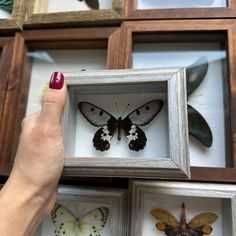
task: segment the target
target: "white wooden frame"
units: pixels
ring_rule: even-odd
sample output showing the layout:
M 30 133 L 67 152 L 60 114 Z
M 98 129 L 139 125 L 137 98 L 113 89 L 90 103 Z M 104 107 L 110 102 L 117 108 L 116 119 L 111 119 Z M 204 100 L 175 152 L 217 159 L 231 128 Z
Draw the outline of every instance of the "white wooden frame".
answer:
M 60 186 L 58 192 L 58 196 L 57 201 L 61 201 L 65 200 L 68 201 L 85 202 L 92 203 L 90 202 L 101 204 L 111 205 L 112 211 L 113 212 L 109 212 L 109 217 L 111 217 L 110 221 L 111 225 L 111 231 L 112 231 L 111 235 L 114 236 L 126 235 L 127 225 L 127 190 L 115 189 L 94 188 L 76 187 Z M 38 233 L 42 230 L 39 228 L 35 236 L 43 236 Z
M 144 203 L 143 200 L 144 194 L 153 194 L 157 195 L 159 194 L 163 195 L 199 197 L 211 198 L 222 199 L 224 206 L 224 212 L 225 216 L 222 222 L 224 226 L 230 220 L 232 221 L 230 232 L 231 230 L 231 234 L 223 234 L 226 235 L 236 235 L 236 185 L 222 184 L 195 183 L 179 182 L 157 181 L 146 181 L 132 180 L 130 190 L 131 190 L 130 201 L 131 205 L 130 206 L 131 217 L 130 228 L 131 231 L 129 235 L 134 236 L 142 236 L 141 232 L 142 222 L 142 208 Z M 227 203 L 230 201 L 230 210 Z M 231 219 L 226 216 L 230 215 Z M 230 227 L 225 226 L 226 229 Z
M 68 98 L 65 106 L 62 124 L 64 136 L 66 158 L 65 159 L 65 168 L 63 174 L 65 176 L 105 176 L 134 177 L 185 178 L 190 176 L 188 146 L 187 109 L 186 103 L 185 74 L 185 68 L 164 68 L 160 69 L 115 70 L 93 71 L 86 71 L 65 73 L 66 82 L 68 87 Z M 134 87 L 145 88 L 149 91 L 163 91 L 167 93 L 167 99 L 169 139 L 169 150 L 170 156 L 167 158 L 96 158 L 81 157 L 77 158 L 74 157 L 75 138 L 75 118 L 77 110 L 77 105 L 73 94 L 79 91 L 85 93 L 97 91 L 104 92 L 109 88 L 109 91 L 129 91 L 129 86 Z

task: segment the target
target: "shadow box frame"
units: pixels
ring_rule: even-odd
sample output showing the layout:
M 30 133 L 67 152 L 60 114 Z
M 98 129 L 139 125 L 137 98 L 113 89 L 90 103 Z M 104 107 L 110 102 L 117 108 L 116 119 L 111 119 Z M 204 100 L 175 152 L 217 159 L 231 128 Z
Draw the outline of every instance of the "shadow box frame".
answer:
M 6 32 L 10 32 L 18 30 L 22 30 L 23 20 L 24 22 L 25 11 L 25 7 L 26 3 L 25 0 L 14 0 L 13 10 L 11 14 L 11 18 L 9 19 L 0 19 L 0 29 L 3 33 Z
M 127 229 L 127 223 L 128 213 L 127 209 L 128 205 L 128 195 L 127 190 L 123 189 L 93 188 L 73 186 L 65 186 L 61 185 L 63 186 L 59 186 L 58 192 L 57 201 L 69 201 L 86 203 L 94 203 L 101 204 L 110 205 L 112 209 L 111 214 L 112 212 L 112 220 L 110 220 L 111 226 L 112 235 L 117 236 L 122 235 L 126 235 Z M 39 235 L 39 231 L 42 230 L 42 223 L 37 230 L 35 235 Z
M 106 69 L 118 69 L 120 37 L 120 29 L 117 27 L 105 27 L 107 28 L 69 29 L 39 30 L 30 30 L 16 33 L 14 39 L 14 53 L 12 59 L 11 66 L 7 71 L 8 75 L 7 88 L 5 91 L 5 104 L 3 110 L 3 115 L 1 124 L 0 141 L 0 175 L 4 176 L 9 176 L 14 160 L 21 130 L 21 122 L 25 115 L 27 98 L 29 86 L 30 70 L 31 70 L 27 56 L 27 51 L 36 50 L 79 49 L 97 49 L 106 48 L 107 52 Z
M 47 8 L 48 2 L 49 0 L 43 1 L 45 0 L 33 0 L 28 3 L 26 10 L 27 13 L 24 22 L 24 28 L 34 28 L 51 27 L 80 26 L 92 26 L 118 24 L 122 22 L 123 17 L 124 5 L 124 0 L 112 0 L 112 9 L 107 9 L 83 11 L 58 12 L 54 13 L 38 13 L 41 12 L 45 12 Z
M 142 216 L 143 212 L 142 207 L 144 204 L 144 194 L 159 194 L 169 196 L 181 196 L 192 197 L 207 198 L 222 199 L 224 205 L 228 207 L 229 203 L 227 202 L 230 201 L 230 208 L 227 215 L 230 214 L 231 220 L 231 227 L 232 235 L 236 234 L 236 226 L 235 222 L 236 218 L 236 212 L 235 208 L 236 204 L 236 186 L 231 184 L 198 183 L 178 182 L 159 181 L 131 180 L 130 185 L 130 236 L 141 236 Z M 225 221 L 229 220 L 225 216 Z M 179 213 L 181 210 L 181 205 L 180 207 Z M 222 223 L 224 225 L 224 218 Z M 171 209 L 167 210 L 171 212 Z
M 124 22 L 122 25 L 121 56 L 119 64 L 119 68 L 128 69 L 132 67 L 132 51 L 134 36 L 137 36 L 137 42 L 157 42 L 158 39 L 162 43 L 164 39 L 171 40 L 170 34 L 189 34 L 188 40 L 192 40 L 194 42 L 199 42 L 199 40 L 209 40 L 209 34 L 219 33 L 223 33 L 227 35 L 227 42 L 226 46 L 227 58 L 227 64 L 229 83 L 229 92 L 228 97 L 229 101 L 230 117 L 228 117 L 226 125 L 226 143 L 226 153 L 228 158 L 226 158 L 226 168 L 216 167 L 197 167 L 191 166 L 191 180 L 202 181 L 225 182 L 236 182 L 236 125 L 235 116 L 236 118 L 236 95 L 235 91 L 236 83 L 235 76 L 236 78 L 236 69 L 234 65 L 236 62 L 236 47 L 235 43 L 236 37 L 236 24 L 234 20 L 226 19 L 222 20 L 175 20 L 175 25 L 172 20 L 154 21 L 140 21 L 136 22 L 134 21 Z M 198 36 L 192 37 L 190 33 L 202 33 L 206 34 L 206 37 Z M 177 37 L 177 43 L 187 39 L 186 38 L 182 39 L 181 37 Z M 172 42 L 176 42 L 176 41 L 169 41 Z
M 65 143 L 65 153 L 70 156 L 65 158 L 65 162 L 64 175 L 73 176 L 129 177 L 160 178 L 188 178 L 190 175 L 189 169 L 188 146 L 187 120 L 185 78 L 185 68 L 159 68 L 161 69 L 127 70 L 93 71 L 65 73 L 65 77 L 68 89 L 68 98 L 64 110 L 62 126 Z M 75 143 L 75 135 L 72 134 L 75 129 L 76 111 L 76 94 L 81 94 L 100 93 L 107 93 L 108 90 L 118 94 L 124 91 L 129 94 L 132 91 L 141 91 L 154 92 L 154 86 L 160 87 L 160 92 L 167 92 L 167 102 L 169 142 L 169 154 L 168 158 L 151 158 L 129 157 L 120 158 L 118 157 L 85 157 L 75 158 L 70 155 L 74 155 Z M 127 89 L 129 86 L 130 90 Z
M 197 8 L 181 8 L 159 9 L 137 9 L 137 4 L 138 0 L 127 0 L 125 3 L 125 19 L 133 20 L 137 20 L 137 19 L 141 20 L 168 19 L 198 19 L 202 18 L 206 19 L 215 18 L 213 19 L 220 18 L 232 18 L 236 17 L 236 4 L 235 0 L 226 0 L 227 2 L 226 7 L 217 7 L 213 8 L 209 7 L 209 8 L 205 7 Z

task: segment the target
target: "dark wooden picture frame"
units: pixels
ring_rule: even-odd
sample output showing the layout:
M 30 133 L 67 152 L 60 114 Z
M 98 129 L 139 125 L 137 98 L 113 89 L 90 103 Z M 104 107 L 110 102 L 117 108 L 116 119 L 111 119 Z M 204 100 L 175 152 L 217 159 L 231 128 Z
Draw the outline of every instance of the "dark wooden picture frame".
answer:
M 7 19 L 0 19 L 0 28 L 1 32 L 7 31 L 12 31 L 21 30 L 22 28 L 23 23 L 25 15 L 25 7 L 26 1 L 24 0 L 14 0 L 13 10 L 11 14 L 11 18 Z
M 85 11 L 75 11 L 65 12 L 47 13 L 46 11 L 48 3 L 48 0 L 44 1 L 40 0 L 33 0 L 28 3 L 27 8 L 27 12 L 26 17 L 24 23 L 24 28 L 54 27 L 73 26 L 106 25 L 113 24 L 117 24 L 121 22 L 123 17 L 124 4 L 124 0 L 112 0 L 112 9 L 104 9 L 98 10 L 100 9 Z
M 236 17 L 236 4 L 235 0 L 226 0 L 227 2 L 227 7 L 204 8 L 183 8 L 161 9 L 137 9 L 137 1 L 139 0 L 127 0 L 125 4 L 125 19 L 130 19 L 134 20 L 139 19 L 185 19 L 192 18 L 190 19 L 197 18 L 195 19 L 206 18 L 232 18 Z
M 131 68 L 132 62 L 131 56 L 132 52 L 133 41 L 144 42 L 142 41 L 154 42 L 168 39 L 168 35 L 181 33 L 189 35 L 190 41 L 192 37 L 195 43 L 202 39 L 197 36 L 193 37 L 190 35 L 193 33 L 197 34 L 202 33 L 206 34 L 206 37 L 203 37 L 203 41 L 209 39 L 209 34 L 221 33 L 225 34 L 227 42 L 226 47 L 228 59 L 227 63 L 229 83 L 229 94 L 228 98 L 229 102 L 230 115 L 226 120 L 226 144 L 227 168 L 196 167 L 191 167 L 191 175 L 192 180 L 209 181 L 236 182 L 236 168 L 232 168 L 236 166 L 236 143 L 235 139 L 236 131 L 236 123 L 235 119 L 236 113 L 236 95 L 234 91 L 236 84 L 235 78 L 236 74 L 236 69 L 234 65 L 236 61 L 236 56 L 235 51 L 236 47 L 235 43 L 236 37 L 236 25 L 234 20 L 213 20 L 209 21 L 205 20 L 176 20 L 174 25 L 172 21 L 154 21 L 124 22 L 122 28 L 122 38 L 120 68 Z M 177 40 L 182 41 L 181 36 L 173 42 Z
M 9 74 L 5 98 L 4 113 L 1 124 L 0 141 L 1 152 L 0 153 L 0 175 L 9 175 L 14 160 L 16 149 L 18 144 L 21 127 L 21 121 L 25 115 L 26 104 L 27 100 L 29 85 L 29 74 L 31 69 L 26 55 L 28 50 L 67 49 L 74 49 L 83 48 L 96 49 L 107 48 L 107 69 L 113 69 L 118 68 L 118 59 L 120 40 L 120 29 L 115 27 L 106 28 L 73 29 L 47 30 L 35 30 L 16 33 L 14 41 L 14 55 Z

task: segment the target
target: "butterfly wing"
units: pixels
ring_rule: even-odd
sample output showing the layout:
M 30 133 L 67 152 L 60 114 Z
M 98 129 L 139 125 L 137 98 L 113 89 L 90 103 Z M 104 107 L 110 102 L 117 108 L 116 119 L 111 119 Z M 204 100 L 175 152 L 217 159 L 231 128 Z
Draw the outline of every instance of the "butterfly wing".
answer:
M 205 213 L 203 213 L 199 214 L 192 219 L 188 224 L 189 227 L 193 229 L 194 228 L 200 227 L 202 226 L 211 224 L 216 221 L 218 217 L 215 213 L 207 212 Z
M 77 105 L 80 111 L 87 121 L 94 126 L 102 128 L 98 129 L 94 136 L 93 140 L 93 144 L 96 149 L 100 151 L 105 151 L 109 149 L 110 147 L 110 143 L 111 139 L 114 135 L 117 129 L 117 119 L 109 113 L 98 107 L 90 103 L 86 102 L 81 102 Z
M 13 8 L 13 0 L 0 0 L 0 8 L 4 10 L 9 12 L 10 14 L 12 12 Z
M 101 231 L 104 227 L 107 221 L 107 220 L 109 213 L 109 209 L 105 207 L 101 207 L 91 211 L 84 216 L 81 220 L 80 223 L 80 232 L 79 236 L 96 236 L 101 235 Z
M 55 232 L 55 236 L 60 236 L 64 235 L 71 236 L 79 236 L 79 224 L 77 220 L 69 210 L 65 207 L 57 203 L 51 213 L 51 218 L 53 223 L 55 227 L 54 234 Z
M 137 126 L 144 126 L 150 123 L 161 110 L 163 106 L 164 102 L 162 100 L 156 99 L 157 100 L 153 100 L 137 108 L 129 114 L 127 115 L 125 119 L 128 118 L 131 120 L 132 124 L 136 125 Z
M 97 131 L 94 136 L 93 140 L 93 144 L 96 149 L 100 151 L 105 151 L 109 149 L 110 148 L 110 144 L 111 140 L 115 133 L 117 129 L 117 119 L 115 118 L 110 118 L 107 124 L 108 125 L 105 125 L 99 129 Z
M 201 57 L 194 63 L 188 67 L 187 67 L 186 71 L 187 87 L 187 95 L 189 95 L 200 85 L 204 78 L 208 70 L 208 62 L 206 57 L 204 56 L 202 57 Z
M 195 110 L 192 106 L 188 105 L 188 118 L 189 134 L 194 137 L 199 141 L 205 146 L 207 147 L 211 147 L 213 138 L 211 130 L 205 119 L 203 118 L 199 112 Z
M 178 227 L 180 224 L 177 220 L 170 212 L 157 208 L 152 210 L 151 211 L 151 215 L 159 221 L 163 222 L 164 223 L 173 227 Z
M 99 1 L 97 0 L 85 0 L 85 1 L 90 8 L 95 9 L 99 9 Z
M 131 150 L 138 151 L 143 149 L 146 145 L 146 143 L 147 139 L 145 134 L 142 129 L 137 126 L 143 126 L 149 124 L 160 111 L 162 109 L 163 105 L 163 101 L 161 100 L 153 100 L 139 107 L 126 116 L 122 121 L 122 122 L 121 126 L 123 131 L 129 142 L 129 147 Z

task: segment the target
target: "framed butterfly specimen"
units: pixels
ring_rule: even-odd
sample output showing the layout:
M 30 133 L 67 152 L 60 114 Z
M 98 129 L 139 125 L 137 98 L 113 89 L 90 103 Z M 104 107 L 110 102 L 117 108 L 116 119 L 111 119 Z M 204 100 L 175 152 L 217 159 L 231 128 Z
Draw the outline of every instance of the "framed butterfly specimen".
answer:
M 57 203 L 51 213 L 51 218 L 53 223 L 55 227 L 55 236 L 67 235 L 76 236 L 76 235 L 81 236 L 93 236 L 102 235 L 102 230 L 106 224 L 107 220 L 109 216 L 109 209 L 106 207 L 100 207 L 93 210 L 92 210 L 86 214 L 80 219 L 79 219 L 72 214 L 72 212 L 64 206 Z
M 210 128 L 207 122 L 201 114 L 195 109 L 190 105 L 188 103 L 188 118 L 189 134 L 194 137 L 202 144 L 206 147 L 211 147 L 213 140 L 212 133 Z M 201 57 L 194 63 L 186 69 L 187 94 L 189 98 L 192 93 L 201 83 L 205 77 L 206 74 L 208 70 L 208 62 L 206 57 Z
M 155 177 L 166 176 L 186 178 L 189 174 L 188 138 L 187 125 L 187 100 L 185 87 L 186 85 L 184 68 L 166 68 L 164 69 L 114 70 L 94 71 L 81 71 L 64 74 L 69 93 L 66 106 L 65 107 L 62 125 L 64 134 L 66 159 L 65 162 L 66 167 L 69 166 L 80 175 L 93 175 L 118 176 Z M 125 107 L 129 102 L 131 107 L 131 112 L 127 116 L 116 118 L 115 104 L 111 101 L 117 101 Z M 160 148 L 165 146 L 165 152 Z M 95 148 L 91 145 L 92 141 Z M 145 130 L 142 127 L 146 125 Z M 117 135 L 117 138 L 111 138 Z
M 167 236 L 196 236 L 209 235 L 212 233 L 213 229 L 210 225 L 216 221 L 218 217 L 215 213 L 209 212 L 200 213 L 193 218 L 187 223 L 186 220 L 186 214 L 185 205 L 183 202 L 182 206 L 181 219 L 179 222 L 170 212 L 158 208 L 151 210 L 151 214 L 154 218 L 158 220 L 156 227 L 159 231 L 163 231 Z
M 93 144 L 96 149 L 100 151 L 107 151 L 110 147 L 111 139 L 117 131 L 118 133 L 117 139 L 121 141 L 121 134 L 122 130 L 128 140 L 129 144 L 129 148 L 134 151 L 139 151 L 143 149 L 146 145 L 147 140 L 146 136 L 144 132 L 140 127 L 149 124 L 157 115 L 161 110 L 163 106 L 163 100 L 152 100 L 137 108 L 126 116 L 123 120 L 120 116 L 117 120 L 114 116 L 100 108 L 90 103 L 86 102 L 81 102 L 77 105 L 80 111 L 88 122 L 93 126 L 100 127 L 95 134 L 93 140 Z
M 219 235 L 226 235 L 233 236 L 236 232 L 236 226 L 235 222 L 236 210 L 234 205 L 236 202 L 236 186 L 232 184 L 217 184 L 199 183 L 164 181 L 131 180 L 131 200 L 132 204 L 131 211 L 131 236 L 165 236 L 201 236 L 210 235 L 214 236 Z
M 127 191 L 120 189 L 92 188 L 61 186 L 59 186 L 59 191 L 57 201 L 51 213 L 38 228 L 33 236 L 59 236 L 63 235 L 70 236 L 106 236 L 111 235 L 115 236 L 126 235 L 127 231 L 126 227 L 127 215 Z

